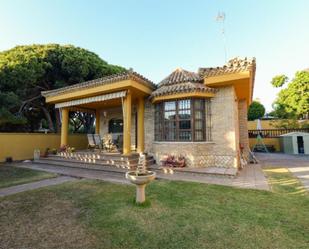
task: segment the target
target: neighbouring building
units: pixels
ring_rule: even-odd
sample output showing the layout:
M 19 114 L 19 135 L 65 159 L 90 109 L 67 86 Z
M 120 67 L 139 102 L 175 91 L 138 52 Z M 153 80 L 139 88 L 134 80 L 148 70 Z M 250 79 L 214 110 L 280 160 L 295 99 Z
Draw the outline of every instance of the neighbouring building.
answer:
M 113 75 L 90 81 L 77 84 L 54 90 L 41 92 L 47 103 L 51 103 L 61 110 L 62 121 L 61 140 L 61 145 L 67 145 L 68 121 L 69 111 L 77 111 L 90 112 L 96 114 L 96 132 L 101 134 L 112 133 L 115 142 L 120 142 L 123 154 L 128 155 L 134 151 L 147 153 L 154 156 L 158 162 L 165 154 L 185 155 L 187 167 L 213 167 L 238 168 L 240 163 L 240 152 L 248 153 L 249 144 L 247 122 L 247 109 L 252 99 L 256 66 L 255 59 L 244 59 L 234 58 L 222 67 L 208 68 L 199 68 L 197 72 L 191 72 L 178 68 L 157 85 L 139 74 L 130 70 L 124 73 Z

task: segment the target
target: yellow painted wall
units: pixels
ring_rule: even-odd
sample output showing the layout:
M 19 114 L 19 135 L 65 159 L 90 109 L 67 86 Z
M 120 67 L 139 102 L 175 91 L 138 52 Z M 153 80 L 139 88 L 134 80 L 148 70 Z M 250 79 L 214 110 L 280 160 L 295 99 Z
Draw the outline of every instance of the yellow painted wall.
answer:
M 281 120 L 261 120 L 261 123 L 262 129 L 277 129 L 276 124 L 281 124 L 279 123 L 283 121 Z M 253 121 L 248 121 L 248 130 L 256 130 L 257 126 L 257 120 Z M 309 124 L 309 120 L 298 120 L 299 124 Z
M 275 127 L 271 125 L 271 121 L 272 122 L 274 121 L 266 120 L 262 120 L 261 123 L 262 129 L 275 129 Z M 248 130 L 256 130 L 257 128 L 257 120 L 253 120 L 255 121 L 248 121 Z
M 282 151 L 281 150 L 280 143 L 280 139 L 278 138 L 263 138 L 263 141 L 265 145 L 273 145 L 275 148 L 276 152 Z M 257 141 L 257 139 L 255 138 L 249 138 L 249 145 L 251 150 L 252 150 Z
M 280 123 L 285 120 L 261 120 L 261 123 L 262 129 L 278 129 L 276 126 L 276 124 L 280 124 Z M 280 139 L 278 138 L 263 138 L 264 143 L 267 145 L 272 145 L 275 147 L 276 151 L 281 151 L 280 143 Z M 248 130 L 256 130 L 257 126 L 257 120 L 253 121 L 248 121 Z M 249 142 L 250 149 L 252 149 L 256 142 L 256 138 L 251 138 L 250 137 Z M 299 120 L 298 123 L 303 125 L 304 124 L 309 124 L 309 120 Z
M 58 149 L 60 146 L 60 134 L 53 134 L 31 133 L 0 133 L 0 162 L 4 161 L 6 157 L 11 157 L 15 160 L 33 159 L 33 153 L 35 149 L 40 149 L 41 153 L 45 151 L 47 147 L 48 148 L 54 148 Z M 69 141 L 68 143 L 70 147 L 74 147 L 77 149 L 83 149 L 87 148 L 87 138 L 86 134 L 75 134 L 73 135 L 69 135 Z

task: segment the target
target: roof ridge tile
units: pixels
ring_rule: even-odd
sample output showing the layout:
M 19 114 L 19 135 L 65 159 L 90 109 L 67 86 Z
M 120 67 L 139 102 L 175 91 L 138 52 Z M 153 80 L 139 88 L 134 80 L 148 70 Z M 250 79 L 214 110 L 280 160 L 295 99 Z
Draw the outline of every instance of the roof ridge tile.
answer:
M 117 81 L 128 79 L 133 79 L 139 82 L 149 86 L 153 88 L 154 89 L 156 89 L 156 85 L 145 77 L 138 73 L 132 70 L 127 71 L 115 74 L 109 75 L 95 79 L 75 84 L 60 88 L 47 91 L 42 91 L 41 93 L 44 97 L 56 95 L 60 93 L 64 93 L 70 91 L 74 91 L 91 86 L 91 87 L 104 84 L 109 84 L 113 83 Z
M 234 73 L 248 70 L 252 70 L 255 71 L 256 67 L 256 60 L 257 59 L 253 58 L 250 59 L 246 57 L 244 58 L 235 57 L 230 60 L 224 65 L 221 67 L 211 67 L 199 68 L 198 73 L 201 77 L 205 77 L 218 76 L 220 75 Z

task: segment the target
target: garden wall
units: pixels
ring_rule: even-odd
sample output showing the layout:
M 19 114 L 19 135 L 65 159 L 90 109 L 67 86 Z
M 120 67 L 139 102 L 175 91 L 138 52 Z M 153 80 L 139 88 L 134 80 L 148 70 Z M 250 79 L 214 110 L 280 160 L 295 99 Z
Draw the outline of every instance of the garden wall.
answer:
M 31 133 L 0 133 L 0 162 L 4 162 L 6 157 L 11 157 L 15 160 L 19 160 L 32 159 L 34 150 L 38 149 L 43 152 L 48 148 L 54 148 L 58 149 L 60 145 L 60 134 L 53 134 Z M 69 146 L 78 149 L 83 149 L 87 148 L 87 138 L 86 134 L 76 134 L 72 135 L 69 135 Z
M 276 152 L 280 152 L 281 150 L 280 143 L 280 139 L 279 137 L 277 138 L 263 138 L 263 141 L 265 145 L 273 145 L 274 147 Z M 254 146 L 257 142 L 257 139 L 255 138 L 249 138 L 249 146 L 251 150 L 252 150 Z
M 283 124 L 292 123 L 293 123 L 293 120 L 277 119 L 273 119 L 275 120 L 261 120 L 261 123 L 262 129 L 275 129 L 279 127 L 276 127 Z M 248 121 L 248 130 L 253 130 L 257 129 L 257 120 L 253 120 L 255 121 Z M 299 124 L 300 126 L 305 124 L 309 125 L 309 120 L 297 120 L 299 121 L 294 122 Z M 288 126 L 288 128 L 295 128 L 297 128 L 292 126 L 290 127 Z

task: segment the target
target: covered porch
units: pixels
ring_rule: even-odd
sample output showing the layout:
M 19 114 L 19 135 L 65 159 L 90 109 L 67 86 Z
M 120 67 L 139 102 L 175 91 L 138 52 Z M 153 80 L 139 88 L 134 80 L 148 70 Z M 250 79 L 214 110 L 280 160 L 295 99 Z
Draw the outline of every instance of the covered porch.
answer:
M 155 85 L 150 81 L 142 76 L 132 71 L 129 71 L 124 73 L 113 75 L 90 81 L 85 82 L 54 90 L 41 92 L 46 99 L 47 103 L 55 104 L 55 108 L 58 108 L 61 114 L 61 142 L 60 146 L 68 145 L 69 119 L 69 111 L 76 111 L 92 113 L 95 117 L 95 133 L 99 134 L 106 131 L 106 129 L 99 129 L 109 124 L 104 119 L 109 110 L 114 109 L 118 110 L 118 116 L 122 117 L 123 131 L 122 151 L 123 155 L 130 155 L 132 152 L 132 123 L 136 121 L 136 136 L 135 146 L 137 152 L 144 152 L 144 118 L 145 100 L 151 93 L 155 89 Z M 133 116 L 132 114 L 134 105 L 136 111 Z M 136 117 L 135 121 L 132 117 Z M 103 120 L 104 124 L 100 124 Z

